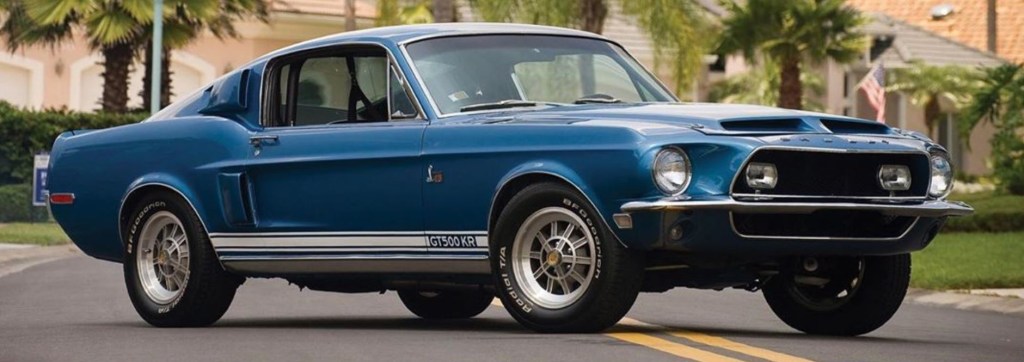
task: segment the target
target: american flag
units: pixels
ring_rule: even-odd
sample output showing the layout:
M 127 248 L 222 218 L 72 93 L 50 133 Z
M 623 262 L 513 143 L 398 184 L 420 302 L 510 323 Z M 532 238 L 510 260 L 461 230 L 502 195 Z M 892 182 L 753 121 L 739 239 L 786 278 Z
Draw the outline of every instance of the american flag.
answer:
M 884 86 L 885 84 L 885 69 L 880 61 L 872 67 L 864 78 L 859 84 L 859 89 L 864 91 L 869 103 L 877 111 L 876 119 L 878 122 L 885 123 L 885 113 L 886 103 Z

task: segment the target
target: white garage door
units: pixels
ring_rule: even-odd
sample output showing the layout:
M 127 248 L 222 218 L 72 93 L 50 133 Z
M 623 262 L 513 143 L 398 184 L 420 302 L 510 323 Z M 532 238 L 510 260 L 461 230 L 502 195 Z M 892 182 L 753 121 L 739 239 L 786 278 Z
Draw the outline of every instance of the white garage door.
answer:
M 101 109 L 100 101 L 102 97 L 103 82 L 102 77 L 103 68 L 97 64 L 84 69 L 81 76 L 80 100 L 78 110 L 85 111 L 96 111 Z M 172 90 L 171 102 L 173 102 L 199 89 L 204 85 L 202 72 L 194 68 L 172 60 L 171 64 Z M 128 98 L 129 96 L 128 108 L 141 108 L 142 104 L 141 92 L 143 85 L 142 79 L 145 68 L 140 63 L 133 66 L 129 79 Z
M 0 63 L 0 93 L 0 99 L 17 106 L 24 107 L 30 107 L 30 87 L 31 73 L 28 69 L 3 63 Z

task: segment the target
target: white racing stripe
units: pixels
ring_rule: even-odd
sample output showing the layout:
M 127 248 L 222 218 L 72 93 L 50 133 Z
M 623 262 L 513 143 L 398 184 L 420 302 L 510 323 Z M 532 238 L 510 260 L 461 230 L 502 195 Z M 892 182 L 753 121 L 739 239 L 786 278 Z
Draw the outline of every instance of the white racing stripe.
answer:
M 424 252 L 428 247 L 431 251 L 486 250 L 488 245 L 488 239 L 485 231 L 444 231 L 396 232 L 362 231 L 364 232 L 306 232 L 244 233 L 211 233 L 210 238 L 213 245 L 217 250 L 252 248 L 285 248 L 293 249 L 324 248 L 320 251 L 327 251 L 331 246 L 339 249 L 333 251 L 360 251 L 354 248 L 374 249 L 395 248 L 413 248 Z M 455 244 L 451 245 L 438 245 L 438 237 Z M 431 247 L 431 239 L 434 239 L 435 245 Z

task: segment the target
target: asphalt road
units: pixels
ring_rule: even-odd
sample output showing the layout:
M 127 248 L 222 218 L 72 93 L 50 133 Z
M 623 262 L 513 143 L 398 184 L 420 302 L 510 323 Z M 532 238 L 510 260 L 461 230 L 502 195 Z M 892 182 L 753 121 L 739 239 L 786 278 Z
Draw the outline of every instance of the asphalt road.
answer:
M 539 335 L 520 328 L 501 307 L 494 306 L 476 319 L 440 323 L 417 319 L 404 309 L 396 294 L 337 294 L 297 290 L 282 280 L 249 280 L 241 289 L 226 316 L 213 327 L 197 329 L 159 329 L 148 326 L 135 313 L 124 290 L 120 265 L 77 256 L 40 265 L 0 278 L 0 361 L 92 361 L 191 360 L 242 361 L 326 360 L 425 361 L 479 360 L 524 361 L 553 360 L 563 361 L 758 360 L 797 361 L 804 359 L 826 361 L 1024 361 L 1024 318 L 985 312 L 976 312 L 906 304 L 888 325 L 869 335 L 853 338 L 812 337 L 793 331 L 776 319 L 759 294 L 740 291 L 713 292 L 677 289 L 664 294 L 642 294 L 628 318 L 606 334 Z

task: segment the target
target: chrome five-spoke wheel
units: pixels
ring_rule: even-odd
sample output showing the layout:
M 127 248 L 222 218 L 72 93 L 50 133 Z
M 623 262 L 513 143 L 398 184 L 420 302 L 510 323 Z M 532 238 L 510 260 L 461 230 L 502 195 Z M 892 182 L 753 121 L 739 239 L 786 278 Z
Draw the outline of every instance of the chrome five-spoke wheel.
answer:
M 148 219 L 142 228 L 139 239 L 139 245 L 140 251 L 137 255 L 137 269 L 142 287 L 149 298 L 159 304 L 170 304 L 185 290 L 189 277 L 189 251 L 188 238 L 181 222 L 175 215 L 167 211 L 160 211 Z
M 548 207 L 537 211 L 527 218 L 521 227 L 515 239 L 512 253 L 515 257 L 513 269 L 517 280 L 523 281 L 523 290 L 526 297 L 538 305 L 551 309 L 563 308 L 574 303 L 584 294 L 594 278 L 596 259 L 596 249 L 593 236 L 580 217 L 562 207 Z

